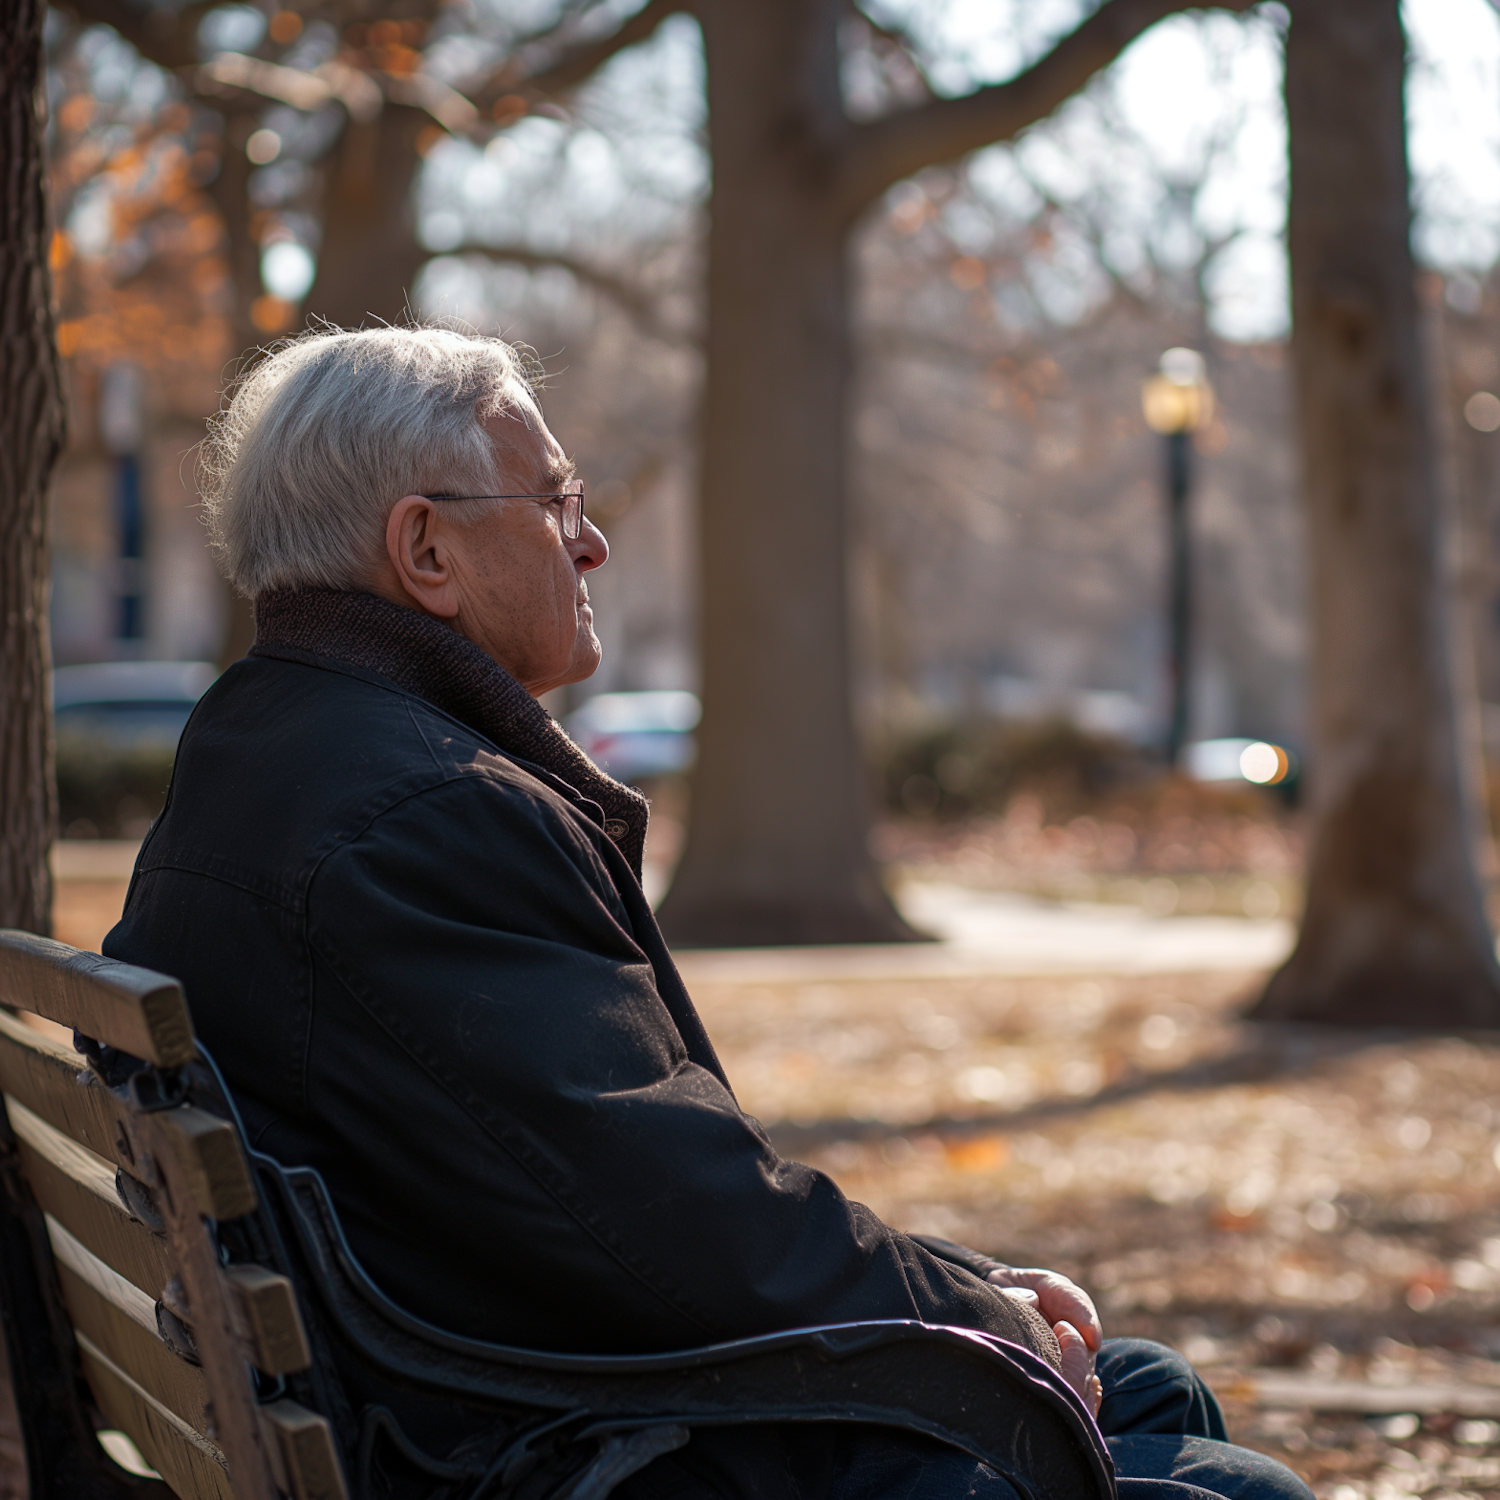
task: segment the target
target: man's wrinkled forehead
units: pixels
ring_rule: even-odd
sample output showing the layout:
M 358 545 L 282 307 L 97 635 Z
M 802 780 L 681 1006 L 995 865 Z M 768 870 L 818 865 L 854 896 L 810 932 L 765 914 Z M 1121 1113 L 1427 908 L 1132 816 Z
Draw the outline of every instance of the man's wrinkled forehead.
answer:
M 576 466 L 549 430 L 538 408 L 529 395 L 517 394 L 503 407 L 486 418 L 483 425 L 494 441 L 503 461 L 523 471 L 528 481 L 548 489 L 559 489 L 576 475 Z

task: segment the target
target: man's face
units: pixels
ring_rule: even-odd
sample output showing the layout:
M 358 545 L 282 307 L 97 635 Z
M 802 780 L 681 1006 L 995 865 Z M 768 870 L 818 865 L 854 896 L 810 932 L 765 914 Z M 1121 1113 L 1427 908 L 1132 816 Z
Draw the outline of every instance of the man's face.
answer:
M 453 625 L 506 669 L 534 695 L 589 677 L 602 657 L 583 575 L 604 563 L 609 553 L 604 537 L 585 517 L 579 539 L 571 541 L 562 536 L 560 506 L 527 499 L 496 500 L 477 521 L 464 521 L 438 513 L 451 538 L 454 578 L 459 607 Z M 503 493 L 552 494 L 579 487 L 574 467 L 533 406 L 493 417 L 484 424 L 497 444 Z

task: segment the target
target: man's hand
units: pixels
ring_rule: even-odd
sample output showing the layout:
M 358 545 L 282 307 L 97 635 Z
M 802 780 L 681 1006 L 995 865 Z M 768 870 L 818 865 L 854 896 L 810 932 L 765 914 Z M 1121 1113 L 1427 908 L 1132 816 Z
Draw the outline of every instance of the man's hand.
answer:
M 1079 1331 L 1069 1322 L 1059 1322 L 1053 1327 L 1061 1352 L 1063 1377 L 1081 1398 L 1092 1416 L 1097 1417 L 1102 1400 L 1102 1383 L 1094 1371 L 1094 1354 L 1088 1347 Z
M 1089 1350 L 1097 1354 L 1102 1345 L 1102 1329 L 1094 1303 L 1086 1292 L 1060 1273 L 1040 1268 L 1017 1268 L 1003 1267 L 989 1271 L 986 1280 L 999 1288 L 1018 1288 L 1035 1292 L 1039 1309 L 1050 1325 L 1066 1321 L 1081 1335 Z
M 1005 1268 L 992 1269 L 985 1279 L 1008 1295 L 1036 1302 L 1038 1310 L 1052 1327 L 1061 1349 L 1063 1378 L 1081 1396 L 1092 1415 L 1097 1415 L 1102 1397 L 1102 1385 L 1093 1371 L 1094 1356 L 1102 1346 L 1102 1328 L 1093 1302 L 1086 1292 L 1062 1274 L 1039 1268 Z

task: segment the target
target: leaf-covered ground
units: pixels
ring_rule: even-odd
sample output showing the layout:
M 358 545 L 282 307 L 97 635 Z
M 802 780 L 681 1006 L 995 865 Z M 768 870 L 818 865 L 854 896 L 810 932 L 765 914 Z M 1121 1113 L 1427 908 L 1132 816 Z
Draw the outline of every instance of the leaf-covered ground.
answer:
M 1451 1415 L 1359 1417 L 1257 1409 L 1242 1372 L 1270 1365 L 1393 1384 L 1437 1378 L 1500 1386 L 1500 1169 L 1500 1039 L 1346 1034 L 1245 1024 L 1238 1015 L 1260 976 L 1222 973 L 1160 977 L 981 978 L 757 984 L 697 983 L 693 990 L 744 1104 L 766 1122 L 785 1151 L 830 1170 L 848 1191 L 900 1226 L 954 1236 L 1016 1263 L 1042 1263 L 1064 1270 L 1097 1294 L 1108 1333 L 1156 1336 L 1188 1352 L 1222 1393 L 1235 1437 L 1286 1459 L 1330 1500 L 1395 1500 L 1404 1495 L 1500 1495 L 1500 1423 Z

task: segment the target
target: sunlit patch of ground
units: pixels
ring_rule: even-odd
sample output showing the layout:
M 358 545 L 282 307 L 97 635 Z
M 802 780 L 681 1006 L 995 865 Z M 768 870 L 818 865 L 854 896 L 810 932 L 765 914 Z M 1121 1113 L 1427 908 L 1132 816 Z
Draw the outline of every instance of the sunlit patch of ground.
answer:
M 1405 1494 L 1500 1494 L 1500 1424 L 1438 1416 L 1397 1421 L 1256 1410 L 1240 1372 L 1270 1365 L 1390 1383 L 1439 1377 L 1500 1386 L 1500 1168 L 1500 1039 L 1359 1035 L 1246 1025 L 1237 1018 L 1259 975 L 1158 976 L 696 985 L 694 993 L 744 1105 L 765 1121 L 785 1151 L 829 1170 L 849 1192 L 901 1227 L 945 1233 L 1015 1262 L 1055 1265 L 1095 1291 L 1109 1332 L 1159 1337 L 1189 1352 L 1222 1391 L 1238 1437 L 1287 1459 L 1332 1500 L 1394 1500 Z
M 132 840 L 63 840 L 52 846 L 51 863 L 54 881 L 53 936 L 73 946 L 90 951 L 98 951 L 105 935 L 120 917 L 139 844 Z
M 1044 798 L 1026 792 L 1013 798 L 1002 813 L 955 819 L 887 819 L 871 836 L 877 857 L 911 878 L 1030 893 L 1054 899 L 1139 905 L 1154 915 L 1295 916 L 1302 902 L 1303 839 L 1298 821 L 1276 797 L 1255 788 L 1200 785 L 1174 778 L 1144 783 L 1085 812 L 1047 807 Z

